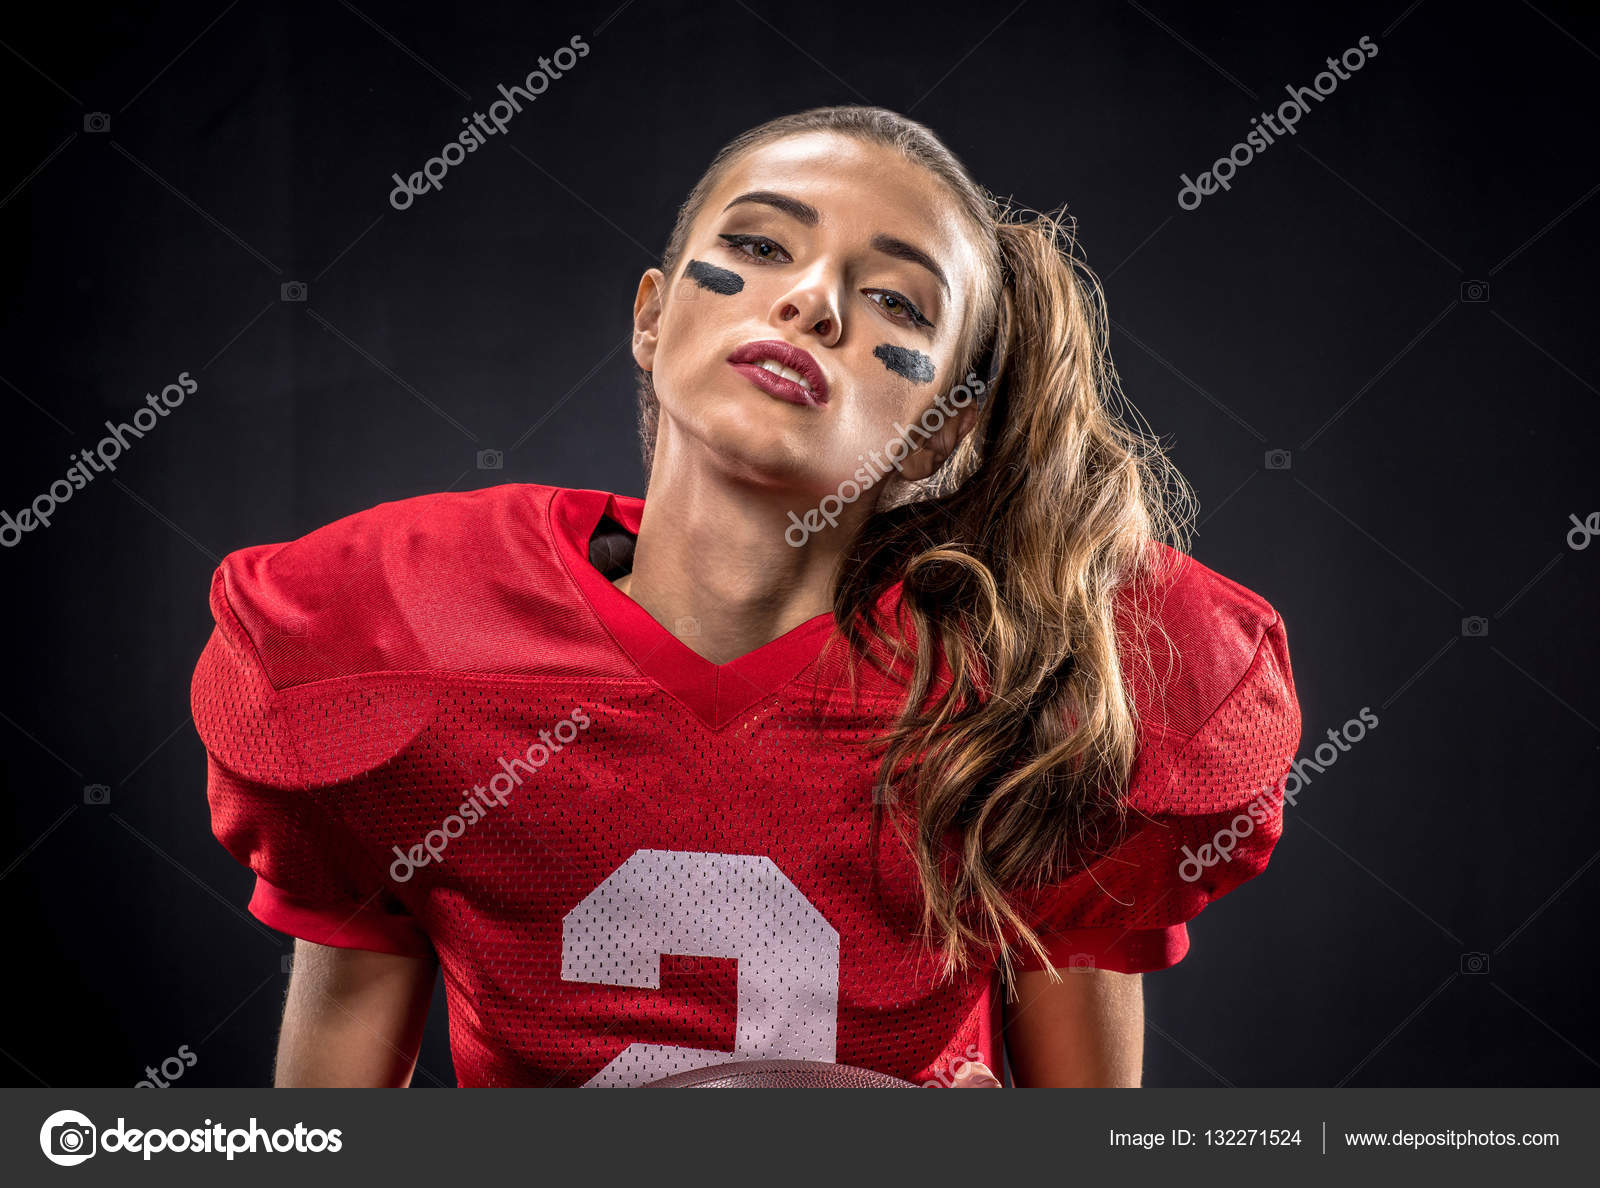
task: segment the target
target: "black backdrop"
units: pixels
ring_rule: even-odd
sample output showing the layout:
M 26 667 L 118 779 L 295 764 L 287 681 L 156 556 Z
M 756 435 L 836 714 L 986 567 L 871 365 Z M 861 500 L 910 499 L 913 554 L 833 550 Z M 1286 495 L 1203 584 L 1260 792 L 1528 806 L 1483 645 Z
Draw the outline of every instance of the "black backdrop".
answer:
M 12 936 L 0 1078 L 13 1085 L 130 1085 L 182 1049 L 194 1056 L 176 1086 L 266 1084 L 291 943 L 243 914 L 251 881 L 209 834 L 202 749 L 188 716 L 189 675 L 208 633 L 207 582 L 222 553 L 287 538 L 383 500 L 515 480 L 640 492 L 628 339 L 632 295 L 690 185 L 724 139 L 771 116 L 829 102 L 878 102 L 930 123 L 991 189 L 1038 209 L 1070 201 L 1089 260 L 1106 279 L 1127 392 L 1201 494 L 1197 558 L 1267 596 L 1285 615 L 1305 725 L 1301 756 L 1366 709 L 1380 722 L 1304 786 L 1268 872 L 1198 919 L 1184 963 L 1146 979 L 1148 1085 L 1595 1085 L 1600 1041 L 1592 999 L 1600 702 L 1594 687 L 1596 549 L 1577 528 L 1600 506 L 1592 460 L 1600 418 L 1600 351 L 1590 330 L 1600 174 L 1588 109 L 1600 63 L 1600 19 L 1585 5 L 1374 3 L 1285 7 L 1119 3 L 896 6 L 648 3 L 554 6 L 222 1 L 141 9 L 38 5 L 0 18 L 6 125 L 0 233 L 12 259 L 0 345 L 1 507 L 14 515 L 65 473 L 72 455 L 186 371 L 199 388 L 52 517 L 0 551 L 7 610 L 0 720 L 10 831 L 0 855 L 0 905 Z M 576 34 L 592 52 L 404 212 L 388 196 L 490 101 Z M 1194 211 L 1179 207 L 1180 173 L 1194 178 L 1363 35 L 1379 52 Z M 440 989 L 415 1084 L 453 1084 Z

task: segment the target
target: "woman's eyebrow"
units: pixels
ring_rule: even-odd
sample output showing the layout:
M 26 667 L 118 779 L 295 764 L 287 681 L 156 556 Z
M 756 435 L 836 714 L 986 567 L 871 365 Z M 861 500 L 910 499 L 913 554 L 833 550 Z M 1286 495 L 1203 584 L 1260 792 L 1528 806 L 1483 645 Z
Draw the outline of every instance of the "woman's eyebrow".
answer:
M 919 248 L 895 237 L 879 232 L 871 239 L 871 247 L 880 253 L 916 264 L 928 270 L 939 282 L 946 295 L 949 293 L 949 285 L 943 272 L 932 258 L 925 252 Z
M 740 204 L 757 204 L 770 206 L 790 216 L 807 227 L 816 227 L 821 217 L 817 209 L 804 201 L 773 191 L 752 191 L 737 196 L 725 206 L 724 212 Z M 905 241 L 883 233 L 873 235 L 870 245 L 874 250 L 886 255 L 919 265 L 929 271 L 938 281 L 945 294 L 949 294 L 949 284 L 943 271 L 928 253 Z
M 815 227 L 820 221 L 820 215 L 816 208 L 798 199 L 772 191 L 752 191 L 737 196 L 724 207 L 724 212 L 740 204 L 751 203 L 771 206 L 789 215 L 806 226 Z

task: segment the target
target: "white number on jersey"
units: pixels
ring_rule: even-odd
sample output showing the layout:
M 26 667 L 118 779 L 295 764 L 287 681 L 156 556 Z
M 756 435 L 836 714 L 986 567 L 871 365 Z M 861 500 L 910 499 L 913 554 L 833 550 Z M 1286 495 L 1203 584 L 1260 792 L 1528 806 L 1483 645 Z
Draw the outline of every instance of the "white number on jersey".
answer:
M 732 1060 L 759 1059 L 836 1060 L 840 951 L 839 934 L 769 858 L 761 856 L 640 849 L 564 917 L 562 977 L 566 981 L 659 989 L 661 956 L 707 956 L 736 959 L 738 996 L 733 1052 L 633 1042 L 586 1084 L 595 1087 L 634 1087 L 676 1073 Z

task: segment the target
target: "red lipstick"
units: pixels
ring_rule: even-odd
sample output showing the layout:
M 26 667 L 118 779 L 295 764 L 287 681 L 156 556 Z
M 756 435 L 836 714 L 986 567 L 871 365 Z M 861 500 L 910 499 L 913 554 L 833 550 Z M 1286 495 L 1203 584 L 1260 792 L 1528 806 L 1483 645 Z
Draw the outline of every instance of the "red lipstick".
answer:
M 828 402 L 827 382 L 821 368 L 808 352 L 780 340 L 762 340 L 745 344 L 733 352 L 727 360 L 734 368 L 771 395 L 798 404 L 814 407 Z M 774 363 L 802 377 L 804 384 L 759 365 L 764 362 Z

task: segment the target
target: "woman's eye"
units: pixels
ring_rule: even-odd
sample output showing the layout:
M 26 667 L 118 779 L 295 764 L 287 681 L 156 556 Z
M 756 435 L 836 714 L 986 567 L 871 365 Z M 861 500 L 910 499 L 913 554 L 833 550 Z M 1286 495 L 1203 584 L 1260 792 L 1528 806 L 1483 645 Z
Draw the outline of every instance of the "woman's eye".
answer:
M 879 291 L 871 293 L 874 300 L 882 299 L 879 303 L 891 316 L 909 323 L 931 328 L 933 324 L 925 318 L 917 307 L 900 295 L 891 291 Z
M 792 263 L 792 259 L 781 245 L 767 237 L 754 234 L 719 233 L 719 237 L 725 241 L 730 250 L 746 258 L 762 263 Z M 880 304 L 891 317 L 907 324 L 933 329 L 933 325 L 916 306 L 899 293 L 886 290 L 869 290 L 869 297 Z
M 742 255 L 760 262 L 791 262 L 786 251 L 779 244 L 763 236 L 744 234 L 721 234 L 720 238 L 724 239 L 732 249 Z M 753 247 L 753 251 L 746 250 Z

